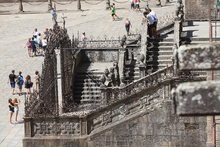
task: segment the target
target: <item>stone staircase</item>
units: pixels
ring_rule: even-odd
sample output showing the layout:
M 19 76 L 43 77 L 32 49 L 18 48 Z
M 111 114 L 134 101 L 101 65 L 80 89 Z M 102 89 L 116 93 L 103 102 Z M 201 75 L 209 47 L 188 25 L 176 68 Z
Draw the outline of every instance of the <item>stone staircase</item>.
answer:
M 149 74 L 163 68 L 173 64 L 172 63 L 173 51 L 172 52 L 173 44 L 173 35 L 171 32 L 170 34 L 166 34 L 160 37 L 161 38 L 153 39 L 149 39 L 148 37 L 148 45 L 146 57 L 147 71 L 148 75 Z
M 140 36 L 136 35 L 127 36 L 127 43 L 130 43 L 126 45 L 126 53 L 124 70 L 125 78 L 125 83 L 127 84 L 139 79 L 140 77 L 139 73 L 139 69 L 137 61 L 137 57 L 140 51 L 140 45 L 138 43 L 140 38 L 137 38 Z
M 77 71 L 75 78 L 74 87 L 74 98 L 75 102 L 80 103 L 86 105 L 86 104 L 97 103 L 100 101 L 101 92 L 100 89 L 100 78 L 104 73 L 105 68 L 110 67 L 114 64 L 111 63 L 83 63 Z

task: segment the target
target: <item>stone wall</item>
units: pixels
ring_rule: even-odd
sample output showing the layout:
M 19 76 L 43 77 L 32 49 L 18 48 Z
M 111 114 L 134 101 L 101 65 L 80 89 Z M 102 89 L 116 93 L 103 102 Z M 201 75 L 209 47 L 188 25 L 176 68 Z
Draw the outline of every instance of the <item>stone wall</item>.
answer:
M 87 50 L 83 50 L 82 53 L 83 59 L 82 57 L 83 62 L 111 62 L 118 61 L 118 49 L 107 49 L 109 50 L 104 49 L 100 49 L 94 50 L 94 49 L 90 51 L 89 49 Z
M 165 103 L 163 108 L 158 109 L 153 112 L 146 114 L 141 117 L 134 119 L 128 121 L 113 128 L 107 130 L 90 138 L 90 143 L 94 145 L 90 147 L 206 147 L 206 121 L 205 117 L 179 117 L 175 115 L 171 114 L 170 110 L 165 108 L 167 107 L 170 108 L 171 104 L 169 103 Z
M 184 0 L 184 6 L 185 10 L 184 11 L 185 15 L 185 19 L 188 20 L 207 20 L 209 16 L 209 10 L 211 6 L 212 12 L 212 19 L 215 19 L 215 13 L 216 7 L 215 9 L 216 5 L 215 7 L 216 3 L 216 0 Z M 220 16 L 217 18 L 220 19 Z M 212 5 L 209 5 L 210 4 Z
M 48 2 L 48 0 L 21 0 L 24 2 Z M 0 3 L 10 3 L 17 2 L 20 0 L 0 0 Z M 70 0 L 55 0 L 58 1 L 72 1 Z

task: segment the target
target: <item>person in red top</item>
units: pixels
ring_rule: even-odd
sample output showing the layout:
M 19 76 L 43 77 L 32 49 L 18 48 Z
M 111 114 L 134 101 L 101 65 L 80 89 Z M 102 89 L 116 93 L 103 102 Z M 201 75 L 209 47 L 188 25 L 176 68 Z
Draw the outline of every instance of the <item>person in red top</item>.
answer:
M 140 10 L 139 0 L 134 0 L 135 10 L 141 11 Z

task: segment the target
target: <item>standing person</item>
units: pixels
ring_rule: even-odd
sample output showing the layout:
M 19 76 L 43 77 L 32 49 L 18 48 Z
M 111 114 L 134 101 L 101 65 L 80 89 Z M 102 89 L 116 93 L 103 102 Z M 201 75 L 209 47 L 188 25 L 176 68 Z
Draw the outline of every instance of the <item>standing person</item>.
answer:
M 149 11 L 145 11 L 143 14 L 145 18 L 146 16 L 148 23 L 148 33 L 150 38 L 153 37 L 153 33 L 154 21 L 153 17 L 149 14 Z
M 113 3 L 111 7 L 111 12 L 113 21 L 115 21 L 115 18 L 119 18 L 116 14 L 115 4 Z
M 15 117 L 15 121 L 17 124 L 18 120 L 17 122 L 19 108 L 18 105 L 20 104 L 20 100 L 19 100 L 16 98 L 15 97 L 12 101 L 12 102 L 14 106 Z
M 42 40 L 42 41 L 43 54 L 45 54 L 45 52 L 47 45 L 47 40 L 45 36 Z
M 126 18 L 125 23 L 125 27 L 128 37 L 130 34 L 130 30 L 131 24 L 128 18 Z
M 13 69 L 11 74 L 9 74 L 9 79 L 12 91 L 13 96 L 15 93 L 14 94 L 15 90 L 15 80 L 17 77 L 15 74 L 15 69 L 14 71 Z
M 139 10 L 140 12 L 140 9 L 139 0 L 134 0 L 134 2 L 135 10 Z
M 34 38 L 33 36 L 31 42 L 30 40 L 32 51 L 32 56 L 31 56 L 32 58 L 34 54 L 36 57 L 36 43 L 34 39 Z
M 26 47 L 28 48 L 28 56 L 31 57 L 32 55 L 31 41 L 31 38 L 29 38 L 25 46 Z
M 14 105 L 11 98 L 8 100 L 9 112 L 9 121 L 12 125 L 12 118 L 14 111 Z
M 57 16 L 56 12 L 52 7 L 51 11 L 52 21 L 55 25 L 57 22 L 56 19 L 57 21 Z
M 25 87 L 27 91 L 27 94 L 30 94 L 31 93 L 31 89 L 33 85 L 33 82 L 32 84 L 30 75 L 27 75 L 26 78 L 25 83 Z
M 21 95 L 22 93 L 22 87 L 24 83 L 24 78 L 23 80 L 22 72 L 20 71 L 18 76 L 17 79 L 17 83 L 19 90 L 18 94 Z
M 45 38 L 45 36 L 48 42 L 49 36 L 49 29 L 47 27 L 44 32 L 44 37 L 42 38 Z
M 35 74 L 35 82 L 36 92 L 39 94 L 40 85 L 41 77 L 38 71 L 36 71 Z
M 38 32 L 37 28 L 35 28 L 33 34 L 33 36 L 38 36 L 39 32 Z
M 83 32 L 82 35 L 81 39 L 83 42 L 83 46 L 81 47 L 86 47 L 86 42 L 87 38 L 85 34 L 85 32 Z
M 130 3 L 130 7 L 133 11 L 134 7 L 134 0 L 130 0 L 131 5 Z
M 153 11 L 149 8 L 149 13 L 150 11 L 149 15 L 151 15 L 153 19 L 154 23 L 153 24 L 153 34 L 156 35 L 157 35 L 157 26 L 158 20 L 155 12 Z

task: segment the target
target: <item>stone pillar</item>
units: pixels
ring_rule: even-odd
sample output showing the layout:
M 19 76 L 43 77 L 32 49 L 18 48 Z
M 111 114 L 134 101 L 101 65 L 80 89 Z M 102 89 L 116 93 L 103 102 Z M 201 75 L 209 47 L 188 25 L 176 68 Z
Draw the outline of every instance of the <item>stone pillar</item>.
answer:
M 19 12 L 24 12 L 23 9 L 23 7 L 22 0 L 19 0 Z
M 177 19 L 179 18 L 176 18 L 174 24 L 174 42 L 177 46 L 177 48 L 180 47 L 181 32 L 181 26 L 182 28 L 181 23 L 181 21 Z
M 57 87 L 58 99 L 59 113 L 60 114 L 61 114 L 63 109 L 61 108 L 63 107 L 62 104 L 62 85 L 61 78 L 62 80 L 61 76 L 61 58 L 60 60 L 61 56 L 60 58 L 60 52 L 58 52 L 57 55 L 57 75 L 60 75 L 59 77 L 57 76 L 57 85 L 58 89 Z
M 147 31 L 148 29 L 147 20 L 148 19 L 144 18 L 142 23 L 141 30 L 142 30 L 141 35 L 141 54 L 143 54 L 145 59 L 144 58 L 144 63 L 146 63 L 146 59 L 147 47 L 147 35 L 148 37 Z
M 157 6 L 161 6 L 159 7 L 163 6 L 161 4 L 161 0 L 157 0 L 156 5 Z
M 123 48 L 119 50 L 119 60 L 118 64 L 119 70 L 120 84 L 124 84 L 122 82 L 124 81 L 121 79 L 124 79 L 124 66 L 125 62 L 124 64 L 125 60 L 125 48 Z
M 106 10 L 109 10 L 110 8 L 110 0 L 106 0 Z
M 145 73 L 146 67 L 144 64 L 140 64 L 142 65 L 139 65 L 140 74 L 140 78 L 141 78 L 145 77 Z
M 81 0 L 77 0 L 77 10 L 81 10 Z
M 48 10 L 49 12 L 52 8 L 52 0 L 48 0 Z
M 24 134 L 25 132 L 24 136 L 27 137 L 33 137 L 33 134 L 32 129 L 33 131 L 32 127 L 32 123 L 33 119 L 31 118 L 24 117 Z

